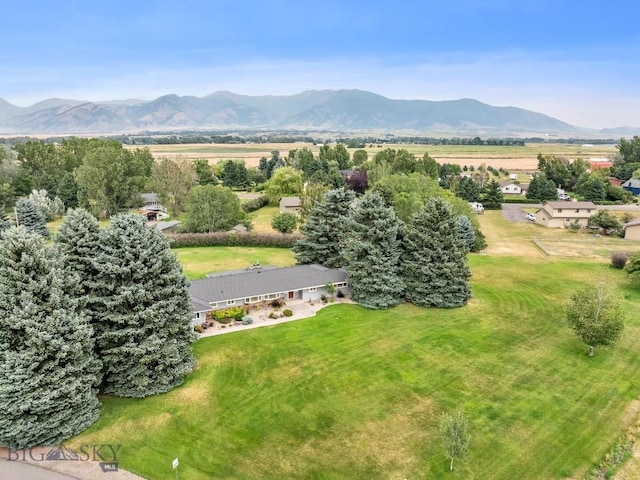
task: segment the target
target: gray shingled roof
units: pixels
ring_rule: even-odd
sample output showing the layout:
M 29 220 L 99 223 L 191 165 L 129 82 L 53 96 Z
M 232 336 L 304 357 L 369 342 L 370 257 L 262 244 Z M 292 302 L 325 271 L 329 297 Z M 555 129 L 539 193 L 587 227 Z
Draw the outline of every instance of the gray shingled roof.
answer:
M 300 197 L 294 196 L 296 197 L 293 196 L 289 197 L 282 197 L 279 204 L 280 207 L 300 207 L 301 203 L 301 201 Z
M 588 201 L 550 201 L 546 204 L 555 209 L 570 209 L 572 208 L 577 209 L 581 208 L 592 209 L 597 209 L 596 205 L 592 202 Z
M 191 282 L 190 290 L 192 305 L 195 311 L 211 310 L 209 303 L 240 299 L 261 295 L 299 290 L 314 287 L 322 287 L 329 283 L 340 283 L 346 281 L 346 272 L 338 269 L 331 269 L 318 265 L 299 265 L 294 267 L 271 269 L 260 269 L 239 271 L 223 272 L 211 277 Z
M 621 185 L 624 187 L 636 188 L 640 188 L 640 179 L 637 179 L 631 178 Z
M 165 230 L 166 229 L 174 227 L 181 224 L 182 223 L 178 220 L 173 220 L 169 221 L 165 221 L 167 222 L 161 221 L 156 223 L 154 226 L 161 231 Z

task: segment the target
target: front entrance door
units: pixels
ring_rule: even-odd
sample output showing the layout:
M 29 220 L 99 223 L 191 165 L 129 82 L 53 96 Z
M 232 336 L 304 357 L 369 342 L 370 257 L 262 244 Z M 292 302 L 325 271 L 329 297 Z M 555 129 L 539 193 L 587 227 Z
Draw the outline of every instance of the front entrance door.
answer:
M 294 291 L 289 291 L 288 294 L 288 299 L 294 299 L 295 293 Z

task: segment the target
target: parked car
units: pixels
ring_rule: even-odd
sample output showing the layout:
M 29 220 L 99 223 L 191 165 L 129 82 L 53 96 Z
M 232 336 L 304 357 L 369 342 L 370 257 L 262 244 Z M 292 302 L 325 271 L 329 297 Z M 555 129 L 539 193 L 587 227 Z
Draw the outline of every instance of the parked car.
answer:
M 561 200 L 567 201 L 571 199 L 569 195 L 565 193 L 562 193 L 558 194 L 558 199 Z
M 531 221 L 536 221 L 536 217 L 535 214 L 529 213 L 527 213 L 526 216 L 527 219 Z

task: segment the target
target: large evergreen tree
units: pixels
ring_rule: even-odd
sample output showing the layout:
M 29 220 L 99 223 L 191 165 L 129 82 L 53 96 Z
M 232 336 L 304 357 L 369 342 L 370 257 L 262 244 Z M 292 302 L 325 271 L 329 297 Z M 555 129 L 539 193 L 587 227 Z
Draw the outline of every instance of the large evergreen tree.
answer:
M 456 189 L 455 195 L 469 202 L 480 202 L 480 189 L 476 182 L 472 178 L 468 177 L 464 177 L 460 179 Z
M 297 264 L 310 264 L 317 263 L 330 268 L 338 268 L 344 266 L 344 260 L 341 252 L 345 234 L 345 220 L 350 210 L 355 195 L 351 190 L 341 189 L 335 189 L 326 193 L 322 201 L 311 210 L 305 223 L 299 230 L 307 237 L 296 242 L 292 249 L 295 253 Z
M 46 219 L 42 213 L 31 200 L 22 197 L 16 204 L 17 221 L 19 225 L 23 226 L 28 230 L 48 238 L 49 234 L 46 225 Z
M 350 214 L 346 222 L 346 240 L 343 254 L 346 260 L 346 268 L 352 298 L 366 308 L 378 309 L 391 307 L 399 303 L 404 286 L 400 273 L 399 260 L 402 247 L 401 240 L 403 224 L 396 215 L 392 207 L 386 207 L 384 201 L 380 195 L 374 193 L 365 196 L 360 203 Z
M 65 292 L 62 272 L 59 268 L 57 260 L 45 246 L 42 237 L 19 227 L 4 232 L 0 239 L 0 351 L 0 444 L 20 448 L 59 443 L 80 432 L 97 420 L 100 406 L 96 394 L 100 365 L 93 356 L 92 330 L 87 317 L 81 313 L 76 300 Z
M 109 226 L 100 232 L 100 252 L 93 263 L 98 272 L 95 290 L 98 321 L 95 325 L 98 352 L 103 364 L 103 392 L 123 397 L 140 397 L 165 392 L 180 384 L 195 365 L 189 345 L 196 339 L 190 324 L 191 312 L 188 283 L 175 256 L 170 250 L 169 242 L 159 230 L 147 227 L 142 216 L 131 214 L 114 216 Z
M 466 247 L 459 234 L 457 218 L 448 204 L 442 199 L 435 197 L 428 201 L 420 211 L 414 215 L 406 233 L 402 263 L 403 267 L 402 271 L 406 289 L 406 299 L 419 306 L 450 307 L 464 306 L 471 295 L 468 281 L 471 275 L 467 264 Z
M 498 210 L 502 208 L 502 204 L 504 201 L 504 196 L 497 181 L 493 178 L 484 189 L 484 193 L 482 199 L 482 203 L 484 208 L 490 210 Z

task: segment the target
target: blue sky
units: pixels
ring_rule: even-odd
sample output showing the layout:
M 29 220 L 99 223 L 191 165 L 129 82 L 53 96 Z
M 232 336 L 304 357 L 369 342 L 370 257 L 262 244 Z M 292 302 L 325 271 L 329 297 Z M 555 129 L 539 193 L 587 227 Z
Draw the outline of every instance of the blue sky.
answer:
M 241 94 L 294 94 L 305 90 L 352 88 L 367 90 L 392 98 L 438 100 L 473 98 L 494 105 L 511 105 L 544 113 L 576 125 L 596 128 L 640 124 L 640 1 L 612 0 L 605 2 L 566 0 L 522 2 L 502 0 L 393 1 L 328 1 L 127 0 L 52 1 L 23 0 L 3 6 L 3 25 L 0 37 L 0 97 L 22 107 L 53 96 L 93 101 L 133 98 L 152 99 L 167 93 L 202 96 L 224 89 Z

